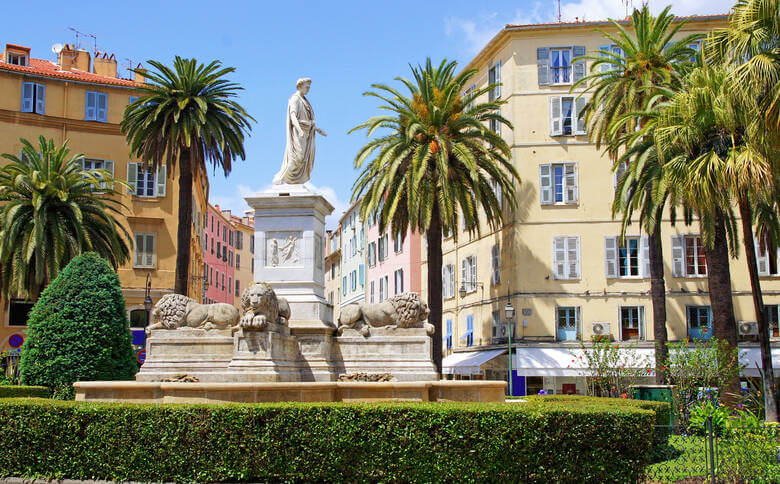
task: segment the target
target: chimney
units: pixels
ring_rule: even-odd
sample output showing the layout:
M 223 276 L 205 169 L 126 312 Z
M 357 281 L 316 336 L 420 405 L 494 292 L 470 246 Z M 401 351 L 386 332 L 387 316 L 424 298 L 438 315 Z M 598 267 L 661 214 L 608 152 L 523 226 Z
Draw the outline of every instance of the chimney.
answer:
M 93 64 L 93 73 L 102 76 L 116 78 L 117 76 L 117 62 L 113 53 L 109 56 L 106 52 L 101 55 L 97 52 Z
M 136 83 L 143 84 L 145 83 L 145 75 L 146 69 L 144 69 L 143 70 L 141 62 L 136 66 L 135 70 L 139 72 L 134 72 L 134 80 Z
M 74 46 L 70 44 L 65 44 L 62 49 L 58 55 L 58 65 L 61 70 L 66 71 L 70 71 L 74 67 L 76 56 L 76 50 Z
M 75 53 L 75 58 L 73 62 L 72 68 L 85 72 L 90 72 L 90 65 L 91 57 L 89 52 L 83 49 L 78 49 Z

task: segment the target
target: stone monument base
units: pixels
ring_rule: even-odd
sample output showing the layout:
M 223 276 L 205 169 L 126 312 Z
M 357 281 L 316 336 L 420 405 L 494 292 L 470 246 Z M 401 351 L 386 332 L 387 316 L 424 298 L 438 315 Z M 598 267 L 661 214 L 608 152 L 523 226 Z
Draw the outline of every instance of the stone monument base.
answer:
M 147 358 L 136 375 L 136 382 L 152 382 L 184 375 L 196 376 L 200 381 L 221 381 L 221 376 L 227 369 L 233 357 L 234 347 L 234 339 L 231 330 L 210 330 L 182 328 L 173 330 L 159 329 L 151 331 L 146 344 Z
M 242 329 L 236 334 L 234 352 L 233 356 L 221 381 L 230 382 L 291 382 L 300 380 L 298 344 L 296 338 L 290 334 L 289 328 L 275 323 L 269 323 L 269 329 L 261 331 L 247 330 Z

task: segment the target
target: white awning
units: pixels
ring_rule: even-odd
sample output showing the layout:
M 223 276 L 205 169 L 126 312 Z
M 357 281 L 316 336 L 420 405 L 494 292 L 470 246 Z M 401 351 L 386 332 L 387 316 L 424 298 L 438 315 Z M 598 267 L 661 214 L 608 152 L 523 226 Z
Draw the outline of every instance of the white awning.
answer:
M 740 363 L 747 366 L 742 371 L 742 376 L 759 377 L 760 375 L 758 368 L 762 368 L 760 347 L 751 347 L 747 348 L 740 348 Z M 775 377 L 780 376 L 780 348 L 771 347 L 771 351 L 772 361 Z
M 588 373 L 587 366 L 584 360 L 582 348 L 572 348 L 553 347 L 545 348 L 526 348 L 520 347 L 515 350 L 515 368 L 519 376 L 584 376 Z M 652 367 L 654 363 L 654 348 L 635 348 L 632 353 L 625 349 L 619 349 L 620 359 L 624 366 L 636 368 L 647 367 Z M 644 364 L 647 360 L 649 365 Z
M 454 353 L 444 358 L 442 362 L 442 374 L 473 375 L 481 373 L 481 365 L 502 354 L 506 353 L 506 349 L 492 350 Z

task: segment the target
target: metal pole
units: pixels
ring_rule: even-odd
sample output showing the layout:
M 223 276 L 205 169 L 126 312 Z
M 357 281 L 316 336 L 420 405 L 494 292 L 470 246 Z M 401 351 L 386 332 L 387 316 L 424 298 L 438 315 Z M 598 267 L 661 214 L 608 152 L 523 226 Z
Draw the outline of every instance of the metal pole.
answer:
M 512 329 L 513 329 L 510 318 L 507 322 L 508 328 L 508 382 L 509 396 L 513 396 L 513 377 L 512 373 L 513 369 L 512 362 Z
M 707 423 L 708 439 L 709 447 L 708 454 L 711 480 L 711 484 L 716 484 L 715 475 L 716 475 L 715 470 L 714 447 L 713 428 L 713 423 L 711 414 L 707 418 Z

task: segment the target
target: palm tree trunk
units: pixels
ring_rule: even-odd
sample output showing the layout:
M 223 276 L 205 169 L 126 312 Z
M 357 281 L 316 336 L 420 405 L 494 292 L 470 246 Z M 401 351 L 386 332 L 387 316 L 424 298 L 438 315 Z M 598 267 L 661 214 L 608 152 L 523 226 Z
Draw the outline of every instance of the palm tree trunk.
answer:
M 773 370 L 769 336 L 769 330 L 764 305 L 757 264 L 752 226 L 752 209 L 747 194 L 743 192 L 739 199 L 739 206 L 745 250 L 752 291 L 752 296 L 758 329 L 762 368 L 765 410 L 765 421 L 770 422 L 778 422 L 778 412 L 776 396 L 776 385 Z
M 427 243 L 427 263 L 428 267 L 427 278 L 429 314 L 429 323 L 434 326 L 433 343 L 433 357 L 436 370 L 440 378 L 442 373 L 442 275 L 442 236 L 438 202 L 434 202 L 433 213 L 430 225 L 426 233 Z
M 726 342 L 726 349 L 733 350 L 737 347 L 737 330 L 733 304 L 731 280 L 730 276 L 729 257 L 724 215 L 721 209 L 717 208 L 714 214 L 714 240 L 712 248 L 704 245 L 707 266 L 708 282 L 713 317 L 714 337 L 718 340 Z M 739 375 L 736 375 L 722 392 L 724 402 L 733 406 L 737 403 L 740 393 Z M 727 362 L 723 362 L 723 367 L 727 366 Z
M 192 186 L 193 182 L 192 163 L 188 150 L 184 149 L 180 153 L 179 166 L 179 196 L 177 242 L 174 292 L 188 297 L 189 268 L 191 249 L 192 203 Z
M 648 234 L 650 273 L 650 286 L 653 314 L 654 337 L 656 348 L 655 355 L 656 365 L 656 373 L 655 378 L 656 384 L 667 384 L 667 377 L 665 367 L 668 356 L 668 349 L 667 345 L 668 337 L 666 324 L 667 314 L 666 307 L 664 269 L 661 230 L 661 222 L 662 208 L 656 212 L 656 221 L 654 229 Z

